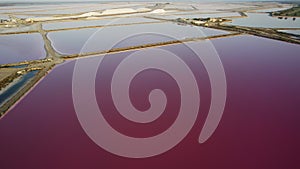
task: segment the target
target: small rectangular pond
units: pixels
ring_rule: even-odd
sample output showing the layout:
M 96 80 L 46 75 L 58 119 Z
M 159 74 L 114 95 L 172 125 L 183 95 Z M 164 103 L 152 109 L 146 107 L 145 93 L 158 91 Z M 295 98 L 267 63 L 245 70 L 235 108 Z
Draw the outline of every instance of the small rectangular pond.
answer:
M 0 106 L 1 106 L 17 92 L 22 88 L 24 84 L 25 84 L 38 73 L 38 70 L 34 71 L 31 71 L 15 79 L 14 80 L 12 83 L 5 87 L 6 88 L 1 89 L 0 94 Z
M 37 33 L 32 33 L 34 34 L 26 34 L 4 35 L 0 35 L 0 55 L 1 59 L 0 60 L 0 64 L 14 63 L 15 62 L 27 61 L 45 58 L 46 54 L 46 52 L 44 48 L 44 43 L 43 39 L 41 35 Z

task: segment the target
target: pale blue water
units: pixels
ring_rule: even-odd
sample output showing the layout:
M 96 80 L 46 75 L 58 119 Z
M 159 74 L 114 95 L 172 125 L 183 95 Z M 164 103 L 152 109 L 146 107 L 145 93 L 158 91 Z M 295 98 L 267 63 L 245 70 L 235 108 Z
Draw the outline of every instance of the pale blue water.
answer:
M 35 71 L 31 71 L 22 76 L 17 82 L 2 93 L 0 95 L 0 105 L 4 104 L 7 100 L 8 99 L 14 95 L 14 93 L 15 93 L 22 88 L 22 86 L 26 83 L 32 78 L 35 76 L 38 71 L 37 70 Z
M 167 35 L 174 39 L 181 40 L 186 38 L 203 37 L 211 36 L 215 35 L 228 34 L 228 32 L 207 28 L 185 25 L 184 26 L 169 22 L 164 23 L 146 24 L 125 26 L 119 27 L 108 27 L 96 29 L 86 29 L 66 31 L 52 32 L 48 34 L 49 39 L 51 40 L 54 47 L 57 51 L 63 54 L 76 54 L 81 52 L 81 50 L 90 37 L 93 39 L 93 43 L 88 43 L 93 46 L 86 47 L 87 51 L 83 52 L 93 52 L 107 50 L 113 48 L 109 44 L 115 43 L 115 44 L 121 41 L 125 38 L 129 38 L 133 36 L 140 35 L 147 35 L 142 40 L 134 41 L 130 44 L 125 44 L 121 47 L 127 47 L 136 45 L 140 45 L 152 43 L 164 42 L 165 40 L 164 36 Z M 158 34 L 158 36 L 149 36 L 149 32 L 150 33 Z
M 4 64 L 17 62 L 33 60 L 45 58 L 46 54 L 44 47 L 44 43 L 43 39 L 41 35 L 37 33 L 32 33 L 34 34 L 27 34 L 5 35 L 1 35 L 0 38 L 0 64 Z
M 173 13 L 176 15 L 169 14 L 163 15 L 153 15 L 154 17 L 168 19 L 186 18 L 209 18 L 209 17 L 211 18 L 226 17 L 224 18 L 229 17 L 239 16 L 241 15 L 235 12 L 231 12 L 229 13 L 218 13 L 202 14 L 183 14 L 177 15 L 177 13 Z
M 297 19 L 293 21 L 292 18 L 283 19 L 279 19 L 276 17 L 272 17 L 267 14 L 261 13 L 247 13 L 248 17 L 246 18 L 239 18 L 233 19 L 232 23 L 229 24 L 236 25 L 252 27 L 274 28 L 299 28 L 300 26 L 300 18 L 297 18 Z
M 269 9 L 255 10 L 255 12 L 272 12 L 284 10 L 288 9 L 290 8 L 269 8 Z

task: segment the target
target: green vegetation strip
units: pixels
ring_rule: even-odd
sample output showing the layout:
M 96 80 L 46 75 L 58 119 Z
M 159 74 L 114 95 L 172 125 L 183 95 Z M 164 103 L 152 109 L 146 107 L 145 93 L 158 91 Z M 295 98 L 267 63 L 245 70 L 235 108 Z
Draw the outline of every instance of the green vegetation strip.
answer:
M 271 13 L 271 15 L 276 16 L 283 16 L 296 17 L 300 17 L 300 7 L 298 4 L 298 6 L 290 8 L 290 9 L 279 11 Z

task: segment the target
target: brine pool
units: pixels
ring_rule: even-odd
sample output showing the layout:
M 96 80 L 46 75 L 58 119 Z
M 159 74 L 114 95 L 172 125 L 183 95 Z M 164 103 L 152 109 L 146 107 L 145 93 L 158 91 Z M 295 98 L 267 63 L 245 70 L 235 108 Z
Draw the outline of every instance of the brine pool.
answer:
M 247 13 L 248 17 L 244 18 L 237 18 L 233 19 L 232 23 L 229 24 L 240 26 L 256 27 L 271 28 L 299 28 L 300 26 L 300 19 L 298 18 L 297 17 L 294 21 L 292 17 L 288 17 L 287 19 L 284 18 L 280 19 L 277 17 L 273 17 L 266 13 Z
M 187 47 L 182 44 L 160 47 L 173 53 L 180 57 L 192 71 L 198 84 L 201 97 L 199 113 L 196 123 L 186 138 L 171 150 L 156 157 L 141 159 L 130 159 L 113 155 L 99 147 L 86 135 L 80 125 L 75 112 L 72 97 L 72 79 L 75 61 L 69 61 L 57 66 L 29 93 L 1 119 L 0 128 L 0 157 L 1 161 L 0 168 L 50 168 L 119 168 L 123 167 L 152 169 L 157 168 L 192 168 L 197 165 L 206 168 L 256 168 L 257 166 L 265 168 L 294 168 L 299 165 L 298 156 L 300 152 L 300 123 L 300 77 L 299 79 L 300 69 L 299 45 L 252 36 L 245 35 L 216 39 L 211 41 L 219 55 L 224 67 L 227 80 L 227 99 L 223 116 L 217 129 L 211 138 L 204 144 L 198 144 L 198 138 L 210 105 L 211 96 L 209 78 L 204 65 Z M 137 74 L 132 83 L 132 89 L 130 93 L 131 100 L 136 107 L 141 110 L 147 109 L 149 105 L 147 101 L 149 91 L 156 88 L 162 89 L 166 94 L 168 101 L 165 113 L 154 122 L 149 124 L 137 124 L 124 119 L 117 111 L 109 94 L 112 74 L 117 66 L 132 51 L 107 55 L 98 69 L 95 82 L 96 88 L 95 93 L 98 104 L 109 123 L 118 131 L 132 136 L 141 137 L 158 134 L 170 126 L 176 117 L 180 103 L 180 93 L 174 79 L 166 73 L 154 69 Z M 189 43 L 205 51 L 206 47 L 203 41 Z M 83 58 L 93 64 L 99 57 Z M 86 91 L 82 91 L 83 98 Z
M 0 60 L 0 64 L 14 63 L 17 62 L 34 60 L 41 59 L 46 57 L 46 52 L 44 48 L 44 43 L 43 39 L 41 35 L 37 33 L 32 33 L 34 34 L 27 34 L 5 35 L 0 35 L 0 51 L 1 51 L 0 55 L 1 59 Z
M 63 29 L 68 28 L 72 28 L 88 26 L 99 26 L 104 25 L 102 26 L 113 24 L 126 24 L 131 23 L 150 22 L 158 21 L 156 20 L 139 17 L 129 17 L 127 18 L 109 19 L 91 20 L 80 21 L 66 22 L 59 22 L 43 24 L 43 28 L 47 30 Z
M 189 19 L 196 18 L 220 18 L 218 17 L 227 18 L 241 16 L 239 13 L 235 12 L 228 12 L 224 13 L 218 12 L 220 13 L 211 13 L 205 14 L 201 13 L 197 14 L 185 14 L 177 15 L 177 13 L 173 15 L 172 14 L 158 15 L 153 15 L 154 17 L 168 19 L 186 18 L 191 18 Z
M 203 37 L 228 34 L 229 32 L 207 28 L 198 27 L 187 25 L 180 25 L 173 23 L 166 22 L 166 23 L 143 24 L 137 25 L 133 25 L 118 27 L 120 26 L 111 27 L 97 28 L 74 30 L 54 32 L 50 32 L 48 36 L 51 41 L 54 48 L 59 52 L 66 55 L 70 54 L 74 54 L 88 52 L 94 52 L 112 49 L 112 48 L 117 47 L 128 47 L 132 46 L 163 42 L 170 38 L 178 40 L 182 40 L 186 38 Z M 143 38 L 136 38 L 129 43 L 118 44 L 120 46 L 111 46 L 111 44 L 116 44 L 125 38 L 130 38 L 138 36 Z M 91 46 L 86 47 L 85 44 L 89 44 Z M 86 50 L 82 51 L 83 47 Z

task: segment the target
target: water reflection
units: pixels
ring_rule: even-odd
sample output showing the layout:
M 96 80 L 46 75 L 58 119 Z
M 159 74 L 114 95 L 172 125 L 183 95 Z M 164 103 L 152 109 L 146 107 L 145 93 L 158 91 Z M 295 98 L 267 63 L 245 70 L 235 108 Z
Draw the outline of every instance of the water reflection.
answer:
M 231 12 L 233 13 L 216 13 L 200 14 L 190 14 L 174 15 L 155 15 L 153 16 L 160 18 L 169 19 L 186 18 L 215 18 L 224 17 L 222 18 L 233 17 L 239 16 L 241 15 L 235 12 Z
M 13 84 L 6 89 L 2 89 L 5 91 L 1 91 L 0 94 L 0 106 L 4 103 L 11 97 L 19 90 L 21 89 L 24 84 L 28 82 L 31 78 L 33 78 L 38 71 L 31 71 L 27 73 L 26 74 L 21 76 L 20 78 L 16 79 L 16 81 L 12 82 Z
M 44 49 L 44 44 L 42 36 L 39 34 L 35 33 L 33 34 L 27 34 L 5 35 L 1 35 L 0 38 L 0 52 L 1 50 L 0 57 L 1 55 L 0 64 L 2 64 L 11 63 L 25 61 L 40 59 L 44 58 L 46 55 L 46 53 Z
M 118 27 L 107 27 L 99 29 L 85 29 L 68 31 L 52 32 L 49 33 L 48 36 L 53 43 L 54 48 L 58 50 L 60 53 L 67 54 L 73 54 L 80 53 L 81 49 L 90 36 L 97 36 L 97 38 L 93 38 L 93 46 L 89 46 L 89 50 L 83 51 L 84 52 L 92 52 L 106 50 L 110 49 L 112 47 L 107 45 L 112 43 L 106 43 L 107 41 L 118 42 L 121 40 L 120 37 L 129 36 L 135 35 L 141 33 L 147 34 L 148 33 L 157 32 L 160 34 L 165 35 L 163 34 L 173 35 L 175 39 L 181 39 L 197 37 L 203 37 L 215 35 L 227 34 L 229 32 L 207 28 L 191 26 L 184 26 L 173 23 L 167 23 L 145 24 L 138 25 L 134 25 Z M 149 37 L 138 41 L 140 45 L 147 44 L 151 43 L 164 42 L 164 38 L 153 37 L 147 36 Z M 129 46 L 135 45 L 139 44 L 133 41 L 132 40 L 133 44 L 126 44 Z M 94 35 L 93 34 L 98 31 L 98 33 Z M 121 47 L 126 47 L 125 45 Z
M 299 19 L 293 20 L 293 18 L 289 18 L 285 19 L 286 18 L 280 19 L 276 18 L 278 17 L 272 17 L 268 15 L 270 14 L 260 13 L 247 13 L 248 17 L 246 18 L 239 18 L 233 19 L 232 23 L 230 24 L 235 25 L 253 27 L 275 28 L 299 28 L 300 24 L 300 20 Z
M 256 12 L 273 12 L 285 10 L 291 8 L 291 6 L 287 7 L 279 8 L 272 8 L 257 10 L 254 11 Z

